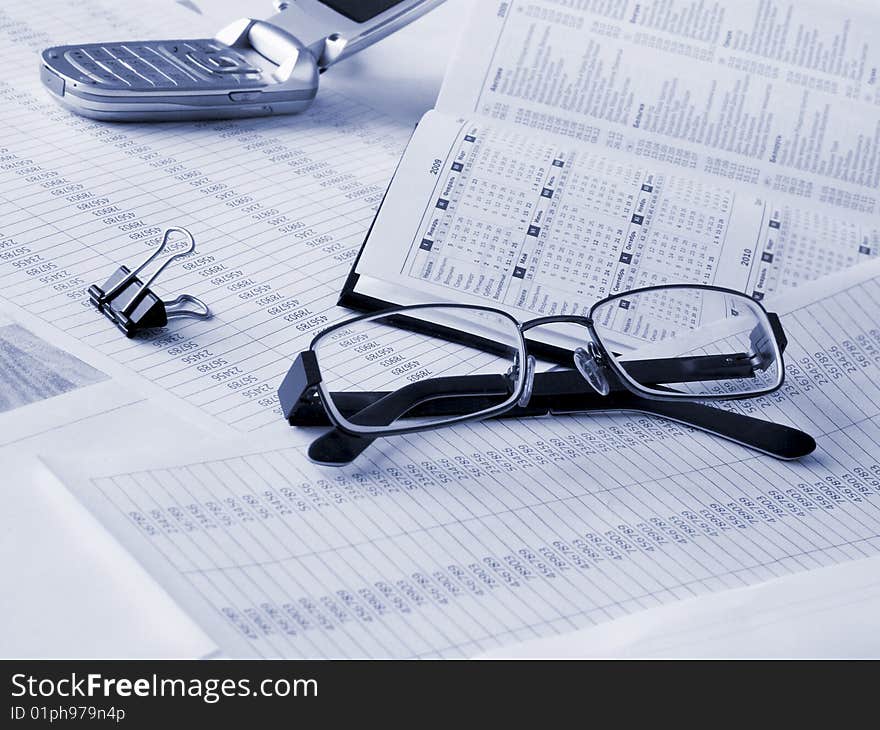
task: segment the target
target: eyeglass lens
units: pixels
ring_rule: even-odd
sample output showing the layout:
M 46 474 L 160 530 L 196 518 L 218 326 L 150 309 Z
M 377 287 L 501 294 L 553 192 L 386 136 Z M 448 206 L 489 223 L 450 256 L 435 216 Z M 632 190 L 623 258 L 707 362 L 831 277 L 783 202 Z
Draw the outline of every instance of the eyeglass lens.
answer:
M 739 397 L 759 394 L 777 387 L 782 377 L 781 356 L 767 315 L 755 301 L 745 295 L 698 287 L 670 287 L 623 294 L 600 305 L 593 312 L 594 327 L 603 345 L 630 384 L 651 395 L 664 396 L 680 394 L 696 397 L 709 395 Z
M 499 313 L 483 309 L 435 306 L 415 308 L 396 313 L 376 315 L 347 324 L 343 328 L 326 332 L 313 345 L 322 376 L 322 396 L 342 424 L 357 433 L 374 433 L 393 428 L 425 428 L 465 417 L 470 418 L 515 401 L 525 381 L 525 356 L 521 334 L 515 321 Z M 456 398 L 456 409 L 444 408 L 443 400 Z

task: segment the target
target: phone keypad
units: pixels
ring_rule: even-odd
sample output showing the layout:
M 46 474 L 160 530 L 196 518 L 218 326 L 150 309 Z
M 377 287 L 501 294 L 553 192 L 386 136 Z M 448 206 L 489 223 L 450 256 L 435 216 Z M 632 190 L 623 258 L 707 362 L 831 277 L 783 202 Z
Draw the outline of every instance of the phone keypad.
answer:
M 248 87 L 261 86 L 262 72 L 235 50 L 210 40 L 202 41 L 167 41 L 154 43 L 94 44 L 70 49 L 65 52 L 65 59 L 93 83 L 133 90 L 196 88 Z

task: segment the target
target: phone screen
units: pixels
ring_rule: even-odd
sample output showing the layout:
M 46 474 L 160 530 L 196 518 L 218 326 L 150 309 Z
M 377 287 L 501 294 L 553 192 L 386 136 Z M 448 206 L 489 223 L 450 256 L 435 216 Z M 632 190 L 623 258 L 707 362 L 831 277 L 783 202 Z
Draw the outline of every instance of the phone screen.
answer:
M 344 16 L 356 22 L 361 23 L 365 22 L 401 3 L 404 0 L 319 0 L 325 5 Z

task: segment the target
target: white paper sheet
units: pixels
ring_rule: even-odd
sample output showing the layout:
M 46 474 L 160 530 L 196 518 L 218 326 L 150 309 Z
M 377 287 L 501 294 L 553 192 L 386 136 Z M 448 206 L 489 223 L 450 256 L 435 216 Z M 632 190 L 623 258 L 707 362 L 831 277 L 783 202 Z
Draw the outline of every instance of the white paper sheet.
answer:
M 880 613 L 880 558 L 874 557 L 783 578 L 755 586 L 687 600 L 628 616 L 600 626 L 559 636 L 525 642 L 486 653 L 482 658 L 584 658 L 588 657 L 713 658 L 875 658 L 880 656 L 880 636 L 877 631 L 877 617 Z
M 802 427 L 819 440 L 816 454 L 796 462 L 781 462 L 659 420 L 624 415 L 562 418 L 464 426 L 374 445 L 354 466 L 332 471 L 307 464 L 300 448 L 272 450 L 257 444 L 213 459 L 206 452 L 188 464 L 115 463 L 111 454 L 96 463 L 53 463 L 52 467 L 229 655 L 249 656 L 470 656 L 524 640 L 566 633 L 656 606 L 876 555 L 880 546 L 880 342 L 873 313 L 880 304 L 880 263 L 871 263 L 822 280 L 775 302 L 789 337 L 787 385 L 774 395 L 726 407 Z
M 0 518 L 0 565 L 5 587 L 0 594 L 0 612 L 4 627 L 0 634 L 0 658 L 200 658 L 214 653 L 217 647 L 205 634 L 106 531 L 48 472 L 36 473 L 31 463 L 24 464 L 8 453 L 0 452 L 5 470 L 0 493 L 4 506 Z M 93 436 L 102 429 L 95 427 Z

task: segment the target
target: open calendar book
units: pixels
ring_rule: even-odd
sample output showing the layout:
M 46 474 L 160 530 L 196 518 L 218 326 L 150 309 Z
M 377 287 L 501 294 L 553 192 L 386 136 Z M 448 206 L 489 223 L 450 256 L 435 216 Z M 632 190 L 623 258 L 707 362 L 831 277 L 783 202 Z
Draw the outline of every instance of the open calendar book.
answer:
M 598 298 L 627 289 L 662 283 L 687 282 L 728 286 L 759 298 L 864 260 L 880 250 L 877 189 L 880 178 L 880 93 L 875 84 L 880 58 L 867 37 L 870 16 L 859 10 L 753 0 L 738 3 L 497 1 L 478 2 L 448 72 L 436 108 L 423 117 L 406 151 L 339 302 L 357 308 L 451 300 L 500 306 L 521 317 L 586 311 Z

